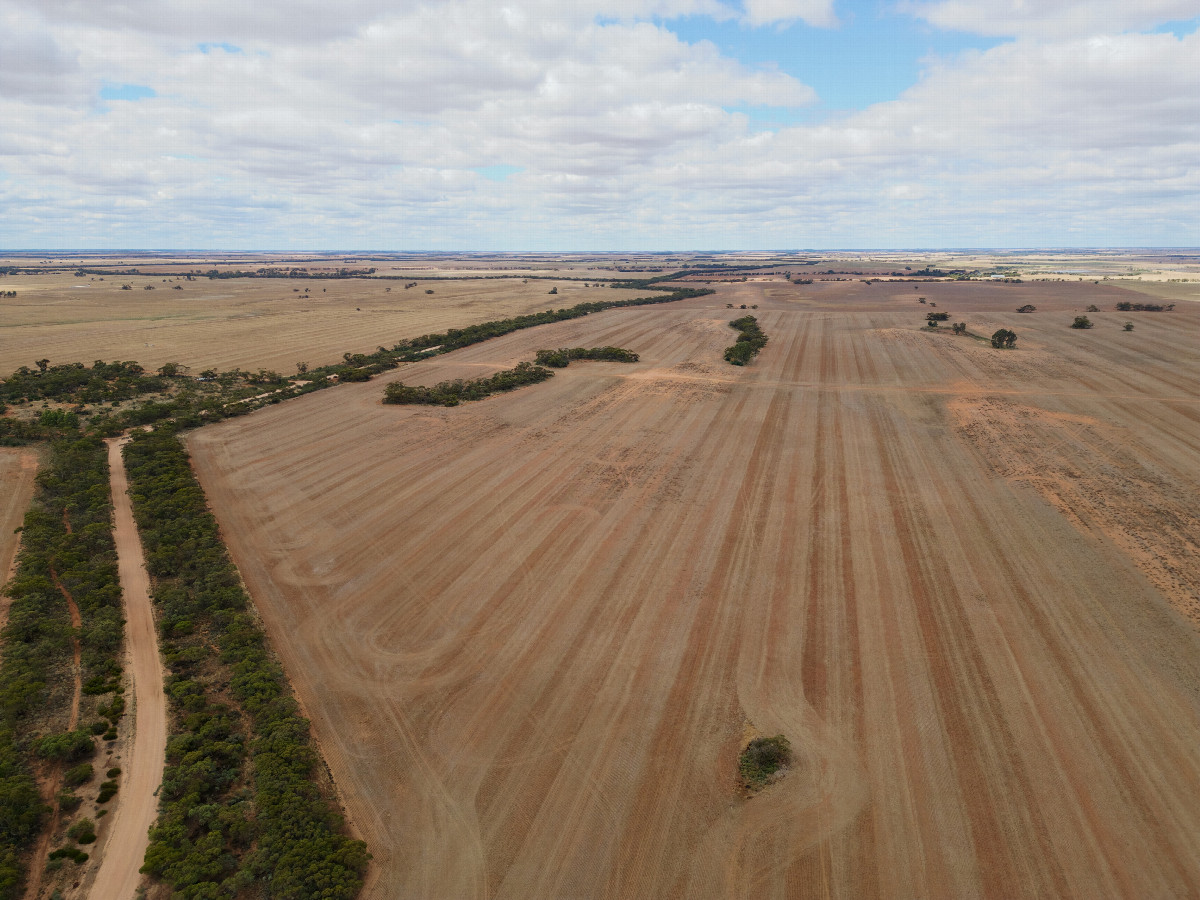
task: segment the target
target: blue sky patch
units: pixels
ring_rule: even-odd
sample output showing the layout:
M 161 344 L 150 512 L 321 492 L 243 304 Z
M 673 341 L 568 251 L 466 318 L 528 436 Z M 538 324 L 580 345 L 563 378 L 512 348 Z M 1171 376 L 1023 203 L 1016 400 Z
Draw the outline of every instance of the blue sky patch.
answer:
M 100 96 L 104 100 L 118 100 L 133 101 L 156 97 L 156 93 L 150 86 L 131 84 L 106 83 L 101 87 Z
M 220 49 L 226 53 L 234 54 L 243 52 L 241 47 L 225 42 L 204 42 L 196 45 L 200 52 L 207 54 Z
M 504 181 L 510 176 L 524 171 L 524 167 L 512 165 L 500 164 L 496 165 L 471 167 L 477 172 L 484 177 L 490 180 L 500 182 Z
M 875 103 L 893 100 L 919 80 L 923 59 L 930 56 L 950 57 L 970 49 L 986 50 L 1003 42 L 999 39 L 937 30 L 911 16 L 890 12 L 883 5 L 869 1 L 840 4 L 835 8 L 841 24 L 833 28 L 815 28 L 801 22 L 753 28 L 734 20 L 719 22 L 702 15 L 662 21 L 662 25 L 688 43 L 709 40 L 723 53 L 751 69 L 773 67 L 812 87 L 818 93 L 817 109 L 824 113 L 861 110 Z

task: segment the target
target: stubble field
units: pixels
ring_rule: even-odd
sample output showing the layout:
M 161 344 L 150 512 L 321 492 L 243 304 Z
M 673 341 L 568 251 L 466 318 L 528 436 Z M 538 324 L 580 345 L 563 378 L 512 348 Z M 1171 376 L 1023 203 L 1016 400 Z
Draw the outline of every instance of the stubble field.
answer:
M 55 275 L 23 275 L 0 279 L 0 291 L 16 291 L 16 297 L 0 297 L 0 374 L 47 357 L 52 364 L 133 359 L 151 371 L 168 362 L 184 363 L 194 374 L 204 369 L 268 369 L 292 375 L 301 360 L 315 366 L 338 361 L 343 353 L 368 353 L 399 339 L 582 302 L 635 297 L 640 292 L 568 281 L 513 278 L 421 281 L 405 290 L 406 281 L 351 279 L 183 279 L 159 276 L 82 276 L 63 273 Z M 192 269 L 194 265 L 179 266 L 174 271 Z
M 1197 492 L 1200 488 L 1200 309 L 1184 304 L 1173 313 L 1093 313 L 1089 332 L 1065 327 L 1087 304 L 1137 296 L 1097 285 L 820 284 L 748 283 L 694 301 L 609 312 L 511 335 L 387 375 L 427 383 L 506 368 L 541 347 L 615 344 L 641 353 L 640 364 L 576 363 L 546 383 L 453 409 L 381 406 L 382 381 L 340 387 L 192 433 L 188 445 L 229 544 L 318 737 L 350 817 L 375 854 L 366 896 L 385 898 L 1180 896 L 1200 893 L 1200 668 Z M 750 734 L 786 734 L 797 754 L 788 776 L 749 799 L 737 787 L 736 755 Z M 725 366 L 720 353 L 733 339 L 726 302 L 753 303 L 771 342 L 749 369 Z M 998 351 L 973 338 L 923 332 L 920 294 L 985 336 L 1003 324 L 1019 332 L 1018 351 Z

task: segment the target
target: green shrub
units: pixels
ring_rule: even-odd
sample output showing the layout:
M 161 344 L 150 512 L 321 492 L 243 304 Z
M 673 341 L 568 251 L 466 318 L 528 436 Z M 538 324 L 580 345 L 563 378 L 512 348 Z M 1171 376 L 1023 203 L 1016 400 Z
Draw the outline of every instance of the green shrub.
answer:
M 101 783 L 96 802 L 102 804 L 108 802 L 118 792 L 118 786 L 116 781 L 108 780 Z
M 57 801 L 60 809 L 67 812 L 73 811 L 79 807 L 82 802 L 82 798 L 77 795 L 72 791 L 68 790 L 62 790 L 57 796 Z
M 52 851 L 49 855 L 49 860 L 55 860 L 65 858 L 72 859 L 76 864 L 81 864 L 85 862 L 89 859 L 89 855 L 73 846 L 68 846 Z
M 95 750 L 94 740 L 88 730 L 78 729 L 71 732 L 47 735 L 35 742 L 35 751 L 40 758 L 60 762 L 70 762 L 92 755 Z
M 67 831 L 67 836 L 80 844 L 86 844 L 95 842 L 96 838 L 95 827 L 91 819 L 85 817 L 79 820 L 70 826 Z
M 739 757 L 739 770 L 746 786 L 751 789 L 758 789 L 764 786 L 771 777 L 791 763 L 792 757 L 789 741 L 782 734 L 771 737 L 759 737 L 751 741 Z
M 94 773 L 93 766 L 89 763 L 82 763 L 66 771 L 64 775 L 64 784 L 70 787 L 74 787 L 85 783 L 91 780 Z
M 118 767 L 113 767 L 108 769 L 105 776 L 109 779 L 117 778 L 120 775 L 122 770 Z

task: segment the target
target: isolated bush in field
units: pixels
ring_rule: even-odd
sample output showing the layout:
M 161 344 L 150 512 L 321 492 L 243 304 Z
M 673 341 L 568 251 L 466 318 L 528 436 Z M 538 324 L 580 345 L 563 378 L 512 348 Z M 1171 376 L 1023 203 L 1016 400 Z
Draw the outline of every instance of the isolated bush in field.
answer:
M 1134 330 L 1134 324 L 1131 322 L 1126 322 L 1123 327 L 1126 332 L 1130 332 L 1130 331 Z
M 991 338 L 991 343 L 994 348 L 1013 348 L 1017 339 L 1017 335 L 1009 329 L 1001 328 L 994 333 Z
M 1077 329 L 1085 329 L 1093 327 L 1093 324 L 1087 316 L 1076 316 L 1073 323 L 1070 327 Z
M 1031 313 L 1036 311 L 1036 306 L 1030 304 L 1026 304 L 1015 310 L 1019 313 Z
M 1099 312 L 1099 307 L 1094 304 L 1090 304 L 1086 309 L 1087 312 Z
M 739 757 L 739 771 L 747 787 L 754 789 L 760 788 L 766 784 L 769 778 L 790 764 L 792 760 L 790 743 L 782 734 L 771 737 L 759 737 L 751 741 Z

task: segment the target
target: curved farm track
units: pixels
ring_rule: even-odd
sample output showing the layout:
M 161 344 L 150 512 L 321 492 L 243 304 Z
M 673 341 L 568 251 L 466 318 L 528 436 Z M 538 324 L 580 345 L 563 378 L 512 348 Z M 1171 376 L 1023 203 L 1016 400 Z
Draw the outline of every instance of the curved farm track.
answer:
M 910 286 L 746 284 L 685 304 L 604 313 L 491 341 L 387 376 L 432 381 L 507 368 L 539 347 L 614 344 L 639 351 L 640 364 L 575 364 L 545 384 L 453 409 L 380 406 L 381 383 L 346 386 L 193 433 L 189 446 L 231 548 L 309 716 L 351 817 L 376 857 L 367 896 L 444 898 L 683 897 L 1174 897 L 1200 894 L 1200 642 L 1197 631 L 1200 464 L 1200 306 L 1142 319 L 1129 335 L 1110 314 L 1090 333 L 1066 329 L 1074 310 L 1120 293 L 1090 285 L 922 285 L 921 292 L 981 333 L 1011 325 L 1022 349 L 1004 353 L 967 338 L 917 331 L 923 315 Z M 736 758 L 746 726 L 790 737 L 798 758 L 788 777 L 747 801 L 736 790 Z M 771 342 L 751 367 L 738 370 L 719 361 L 732 336 L 725 302 L 752 303 Z M 1033 317 L 1010 312 L 1027 301 L 1040 307 Z

